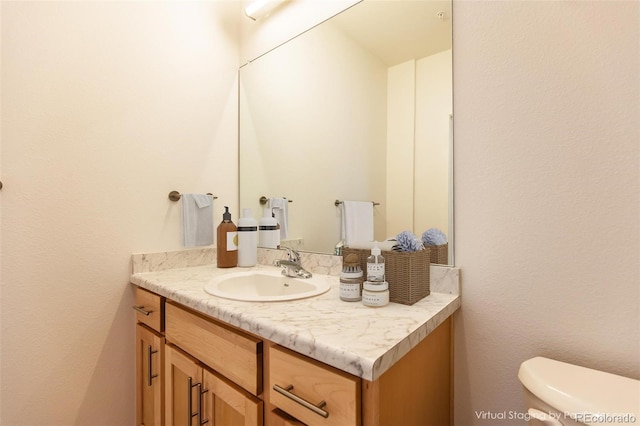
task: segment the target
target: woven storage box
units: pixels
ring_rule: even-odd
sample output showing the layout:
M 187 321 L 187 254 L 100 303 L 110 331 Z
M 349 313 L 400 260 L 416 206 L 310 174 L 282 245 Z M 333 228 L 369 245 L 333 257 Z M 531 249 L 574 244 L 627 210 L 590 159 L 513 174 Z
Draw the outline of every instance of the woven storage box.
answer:
M 411 305 L 422 299 L 430 294 L 430 251 L 428 248 L 418 252 L 408 252 L 382 251 L 381 253 L 385 260 L 385 274 L 386 280 L 389 284 L 390 301 L 396 303 Z M 366 276 L 366 269 L 367 259 L 371 254 L 371 250 L 359 249 L 353 249 L 345 247 L 342 253 L 344 259 L 350 252 L 359 255 L 360 265 Z
M 430 250 L 430 261 L 431 263 L 448 265 L 448 243 L 442 244 L 444 245 L 427 246 Z

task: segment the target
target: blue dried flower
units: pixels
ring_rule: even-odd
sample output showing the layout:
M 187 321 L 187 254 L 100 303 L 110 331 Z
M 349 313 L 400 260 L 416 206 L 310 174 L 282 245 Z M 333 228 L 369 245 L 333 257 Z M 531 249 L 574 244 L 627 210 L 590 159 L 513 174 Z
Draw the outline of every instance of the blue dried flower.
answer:
M 396 237 L 397 244 L 392 247 L 396 251 L 409 252 L 413 252 L 423 250 L 424 248 L 422 241 L 419 238 L 409 231 L 404 231 L 399 234 Z
M 422 234 L 422 241 L 425 246 L 442 245 L 447 243 L 447 239 L 445 234 L 441 231 L 435 228 L 430 228 Z

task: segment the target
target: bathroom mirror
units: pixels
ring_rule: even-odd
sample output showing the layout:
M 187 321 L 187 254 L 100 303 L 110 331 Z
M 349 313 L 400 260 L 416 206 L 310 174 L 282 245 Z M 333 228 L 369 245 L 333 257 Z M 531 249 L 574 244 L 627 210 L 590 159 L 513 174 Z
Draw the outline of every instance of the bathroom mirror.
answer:
M 254 218 L 262 217 L 261 197 L 284 197 L 288 199 L 288 241 L 282 243 L 306 252 L 331 253 L 341 238 L 341 209 L 336 200 L 374 201 L 374 235 L 376 240 L 384 240 L 408 229 L 419 236 L 428 228 L 437 228 L 446 234 L 449 242 L 448 264 L 453 264 L 452 155 L 452 68 L 451 1 L 396 0 L 390 1 L 365 0 L 240 67 L 240 177 L 240 207 L 253 209 Z

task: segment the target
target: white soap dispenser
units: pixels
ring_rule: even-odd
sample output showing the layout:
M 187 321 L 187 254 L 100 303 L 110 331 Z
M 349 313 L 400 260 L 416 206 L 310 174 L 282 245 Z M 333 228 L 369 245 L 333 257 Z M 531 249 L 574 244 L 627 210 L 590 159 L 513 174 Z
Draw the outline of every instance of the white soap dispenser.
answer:
M 238 221 L 237 231 L 238 241 L 238 267 L 251 267 L 256 265 L 257 261 L 258 231 L 258 226 L 257 221 L 253 218 L 251 209 L 245 207 L 242 211 L 242 216 Z
M 259 222 L 258 235 L 258 247 L 276 249 L 279 244 L 279 232 L 276 219 L 273 217 L 271 209 L 266 206 L 263 211 L 263 215 Z

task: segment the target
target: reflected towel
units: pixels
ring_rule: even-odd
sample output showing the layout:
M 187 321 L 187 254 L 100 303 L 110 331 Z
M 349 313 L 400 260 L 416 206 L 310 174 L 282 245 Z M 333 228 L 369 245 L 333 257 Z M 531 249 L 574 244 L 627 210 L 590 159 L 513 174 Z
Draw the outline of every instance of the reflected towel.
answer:
M 209 245 L 213 244 L 213 197 L 205 194 L 182 194 L 181 198 L 182 206 L 183 238 L 183 242 L 184 246 L 188 247 Z
M 274 214 L 276 220 L 280 226 L 280 239 L 282 240 L 288 238 L 288 202 L 287 198 L 277 198 L 271 197 L 268 202 L 268 206 Z
M 353 241 L 349 243 L 348 247 L 354 249 L 359 249 L 370 250 L 377 244 L 381 251 L 393 251 L 393 246 L 398 242 L 390 240 L 386 240 L 381 242 L 369 241 L 363 242 L 365 241 Z
M 369 201 L 342 201 L 342 237 L 348 247 L 350 242 L 360 242 L 373 241 L 374 236 L 373 203 Z

